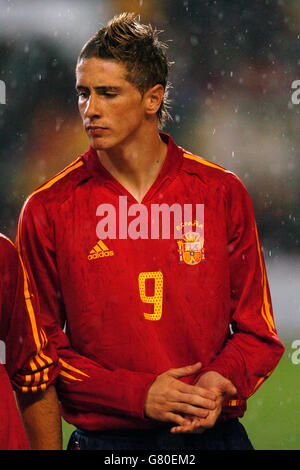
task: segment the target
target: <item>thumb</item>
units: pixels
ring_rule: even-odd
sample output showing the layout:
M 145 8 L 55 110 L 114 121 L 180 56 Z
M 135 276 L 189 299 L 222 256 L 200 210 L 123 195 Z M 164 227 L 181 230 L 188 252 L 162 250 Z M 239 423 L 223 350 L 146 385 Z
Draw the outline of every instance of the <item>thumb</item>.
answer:
M 202 363 L 201 362 L 197 362 L 197 363 L 179 368 L 169 369 L 168 374 L 173 377 L 176 378 L 178 378 L 195 374 L 195 373 L 201 369 L 202 365 Z
M 237 390 L 235 386 L 233 385 L 231 381 L 228 380 L 222 384 L 221 390 L 224 395 L 227 395 L 225 394 L 232 396 L 237 394 Z

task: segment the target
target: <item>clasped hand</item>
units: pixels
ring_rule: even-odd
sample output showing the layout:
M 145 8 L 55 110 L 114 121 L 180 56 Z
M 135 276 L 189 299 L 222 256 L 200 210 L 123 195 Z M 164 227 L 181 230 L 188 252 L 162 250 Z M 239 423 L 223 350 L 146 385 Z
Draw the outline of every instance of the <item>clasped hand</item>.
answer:
M 183 377 L 196 374 L 201 370 L 201 362 L 196 364 L 175 369 L 171 369 L 157 376 L 157 377 L 149 389 L 145 402 L 144 411 L 146 416 L 153 419 L 164 422 L 172 422 L 176 425 L 170 429 L 172 433 L 189 433 L 202 432 L 206 429 L 213 427 L 222 410 L 222 404 L 226 395 L 235 395 L 237 391 L 232 382 L 225 378 L 220 374 L 214 371 L 210 371 L 205 373 L 200 377 L 195 385 L 186 384 L 179 379 Z

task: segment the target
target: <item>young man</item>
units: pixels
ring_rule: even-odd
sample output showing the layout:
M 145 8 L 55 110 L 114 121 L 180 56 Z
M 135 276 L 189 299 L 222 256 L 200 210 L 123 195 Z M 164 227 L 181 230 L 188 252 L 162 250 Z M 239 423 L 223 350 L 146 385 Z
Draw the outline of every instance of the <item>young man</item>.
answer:
M 33 450 L 61 449 L 61 423 L 58 402 L 53 384 L 58 374 L 59 368 L 55 349 L 49 343 L 43 329 L 39 327 L 36 321 L 36 313 L 38 309 L 37 299 L 33 292 L 24 267 L 20 261 L 15 247 L 9 239 L 0 233 L 0 337 L 5 364 L 0 364 L 0 450 Z M 20 409 L 23 417 L 24 425 L 18 410 L 13 388 L 16 392 Z
M 78 428 L 71 437 L 69 448 L 130 450 L 195 449 L 248 449 L 252 446 L 238 418 L 244 415 L 247 400 L 272 372 L 284 351 L 275 329 L 265 267 L 249 195 L 240 181 L 234 174 L 177 146 L 169 136 L 159 132 L 158 125 L 167 116 L 166 105 L 169 66 L 164 46 L 151 26 L 141 25 L 133 14 L 121 14 L 99 31 L 83 48 L 78 59 L 76 73 L 79 110 L 91 147 L 65 169 L 34 192 L 25 203 L 19 220 L 18 249 L 30 276 L 38 282 L 42 322 L 48 336 L 56 346 L 62 367 L 58 389 L 64 418 Z

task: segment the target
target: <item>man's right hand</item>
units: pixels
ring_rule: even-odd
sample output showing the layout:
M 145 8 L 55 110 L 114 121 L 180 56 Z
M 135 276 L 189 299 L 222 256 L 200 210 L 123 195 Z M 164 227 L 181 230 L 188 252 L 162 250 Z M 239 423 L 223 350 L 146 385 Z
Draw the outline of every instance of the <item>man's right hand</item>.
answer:
M 145 415 L 149 418 L 164 422 L 172 422 L 181 425 L 186 424 L 187 420 L 183 415 L 191 415 L 189 416 L 204 418 L 208 416 L 209 410 L 215 409 L 217 396 L 215 392 L 196 386 L 186 384 L 179 380 L 182 377 L 197 374 L 201 368 L 201 362 L 196 364 L 175 369 L 171 369 L 157 376 L 157 377 L 149 389 L 145 400 L 144 411 Z

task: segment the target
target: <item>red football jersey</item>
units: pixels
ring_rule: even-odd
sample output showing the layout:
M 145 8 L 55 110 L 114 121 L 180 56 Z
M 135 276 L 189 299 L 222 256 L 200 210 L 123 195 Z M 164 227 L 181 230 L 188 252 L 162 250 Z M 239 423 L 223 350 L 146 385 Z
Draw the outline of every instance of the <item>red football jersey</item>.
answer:
M 15 398 L 8 374 L 15 389 L 21 390 L 25 392 L 32 392 L 45 389 L 54 380 L 58 372 L 58 362 L 53 359 L 56 355 L 55 349 L 49 347 L 45 334 L 37 325 L 35 317 L 36 307 L 36 300 L 33 294 L 24 268 L 21 263 L 16 249 L 10 240 L 0 233 L 0 323 L 1 359 L 6 365 L 0 364 L 0 449 L 5 450 L 28 449 L 28 442 L 20 415 L 17 409 Z
M 283 353 L 283 348 L 275 329 L 266 272 L 250 198 L 244 186 L 234 174 L 178 147 L 168 135 L 160 134 L 168 144 L 168 153 L 160 174 L 140 204 L 102 166 L 95 151 L 91 148 L 59 174 L 36 190 L 27 200 L 21 213 L 17 240 L 20 254 L 29 274 L 38 286 L 41 309 L 41 321 L 49 338 L 56 344 L 61 364 L 59 390 L 64 417 L 68 422 L 87 430 L 126 428 L 144 428 L 160 424 L 145 418 L 143 410 L 146 394 L 157 375 L 169 369 L 202 362 L 204 370 L 215 370 L 231 380 L 238 390 L 237 396 L 224 404 L 221 419 L 244 415 L 247 399 L 271 373 Z M 194 376 L 183 380 L 193 384 L 198 378 Z M 180 211 L 185 215 L 181 222 L 178 216 Z

